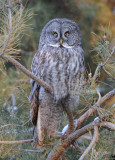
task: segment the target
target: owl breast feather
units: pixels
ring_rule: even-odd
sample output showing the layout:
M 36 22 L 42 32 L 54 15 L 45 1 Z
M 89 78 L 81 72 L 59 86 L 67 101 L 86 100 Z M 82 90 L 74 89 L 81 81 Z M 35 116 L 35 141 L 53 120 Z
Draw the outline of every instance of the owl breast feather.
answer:
M 55 99 L 58 101 L 63 98 L 64 98 L 69 94 L 71 94 L 72 90 L 79 90 L 79 85 L 83 78 L 82 76 L 84 71 L 83 60 L 83 51 L 81 47 L 73 48 L 63 48 L 57 47 L 44 46 L 41 51 L 40 57 L 39 58 L 40 62 L 39 65 L 38 70 L 40 70 L 40 78 L 44 80 L 46 82 L 52 87 Z M 73 84 L 73 88 L 72 86 Z

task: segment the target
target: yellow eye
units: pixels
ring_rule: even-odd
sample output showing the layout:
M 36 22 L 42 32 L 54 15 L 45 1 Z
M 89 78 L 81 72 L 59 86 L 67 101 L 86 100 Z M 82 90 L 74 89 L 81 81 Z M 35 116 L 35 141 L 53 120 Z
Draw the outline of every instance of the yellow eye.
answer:
M 57 34 L 59 33 L 55 32 L 53 33 L 54 37 L 57 37 L 59 35 Z
M 65 35 L 67 38 L 70 34 L 69 31 L 65 32 L 64 36 Z

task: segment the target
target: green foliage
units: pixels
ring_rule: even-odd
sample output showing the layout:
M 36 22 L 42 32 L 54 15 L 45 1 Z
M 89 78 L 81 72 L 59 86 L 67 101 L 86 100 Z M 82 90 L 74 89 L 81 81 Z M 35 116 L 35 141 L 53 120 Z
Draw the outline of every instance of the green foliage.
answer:
M 69 0 L 57 1 L 53 2 L 49 0 L 41 0 L 37 1 L 33 0 L 28 3 L 27 7 L 33 9 L 34 15 L 31 20 L 32 28 L 29 32 L 25 34 L 25 30 L 27 30 L 30 23 L 28 21 L 32 15 L 31 9 L 24 11 L 19 23 L 16 22 L 20 16 L 20 11 L 18 5 L 17 7 L 13 1 L 12 20 L 12 29 L 16 26 L 15 31 L 12 32 L 12 30 L 9 25 L 9 20 L 7 15 L 8 11 L 7 9 L 1 11 L 0 20 L 0 53 L 4 51 L 4 54 L 17 57 L 20 50 L 19 48 L 29 51 L 36 50 L 41 30 L 46 23 L 53 18 L 62 17 L 71 18 L 78 22 L 81 29 L 82 33 L 83 48 L 85 49 L 86 57 L 86 64 L 89 63 L 91 70 L 87 77 L 91 76 L 88 84 L 84 86 L 81 90 L 80 103 L 77 109 L 73 110 L 74 118 L 77 118 L 85 112 L 88 109 L 96 102 L 98 97 L 92 85 L 92 77 L 91 72 L 94 71 L 94 63 L 99 64 L 100 62 L 104 63 L 107 57 L 110 55 L 112 47 L 115 45 L 114 40 L 111 35 L 111 29 L 105 28 L 102 27 L 102 32 L 99 31 L 97 26 L 99 21 L 96 18 L 97 14 L 98 4 L 94 2 L 90 3 L 84 0 L 78 2 Z M 29 93 L 30 89 L 29 79 L 22 73 L 11 67 L 7 66 L 0 58 L 0 126 L 0 140 L 6 141 L 27 139 L 31 139 L 33 134 L 33 127 L 30 121 L 30 104 L 28 100 Z M 32 144 L 8 145 L 0 145 L 0 160 L 25 160 L 29 159 L 34 160 L 36 159 L 45 160 L 47 155 L 54 145 L 58 143 L 58 139 L 55 139 L 46 137 L 45 141 L 46 144 L 40 153 L 40 149 L 33 149 Z M 115 134 L 107 129 L 100 129 L 100 138 L 97 144 L 86 158 L 86 159 L 90 159 L 91 155 L 93 160 L 97 155 L 96 160 L 106 159 L 109 160 L 112 154 L 114 155 L 113 147 L 114 143 L 113 138 Z M 113 115 L 114 109 L 114 104 L 111 108 L 111 104 L 105 104 L 103 108 L 98 108 L 96 115 L 104 119 L 114 123 L 114 119 Z M 62 159 L 66 158 L 68 160 L 75 160 L 79 158 L 81 154 L 81 152 L 72 146 L 62 154 Z M 96 35 L 93 39 L 94 39 L 93 54 L 95 54 L 93 66 L 88 56 L 91 40 L 91 31 L 95 31 Z M 115 74 L 114 69 L 114 53 L 104 68 L 113 75 Z M 89 145 L 89 141 L 78 140 L 74 143 L 79 146 L 82 152 Z M 34 55 L 24 55 L 23 58 L 27 68 L 30 68 L 31 60 Z M 59 130 L 62 130 L 67 123 L 67 117 L 64 113 L 62 123 L 59 127 Z M 105 86 L 101 85 L 97 81 L 96 86 L 101 92 L 103 87 L 105 94 Z M 109 90 L 114 87 L 112 79 L 109 79 Z M 1 8 L 4 6 L 4 0 L 0 1 Z M 90 122 L 95 116 L 94 114 L 86 123 Z M 102 77 L 102 72 L 98 73 L 98 77 Z M 8 41 L 7 45 L 6 47 L 4 41 Z M 25 35 L 21 40 L 21 38 L 24 33 Z M 103 78 L 101 82 L 105 83 L 104 80 Z
M 94 61 L 97 65 L 98 64 L 102 62 L 103 64 L 110 55 L 114 46 L 115 46 L 115 40 L 112 36 L 112 34 L 108 26 L 106 29 L 105 27 L 101 27 L 100 31 L 100 35 L 98 35 L 94 34 L 95 38 L 94 39 L 94 43 L 95 47 L 94 47 L 93 51 L 97 52 L 96 53 L 94 57 Z M 115 69 L 114 71 L 115 63 L 115 53 L 113 53 L 113 54 L 109 59 L 109 60 L 106 65 L 105 68 L 105 69 L 113 75 L 115 75 Z

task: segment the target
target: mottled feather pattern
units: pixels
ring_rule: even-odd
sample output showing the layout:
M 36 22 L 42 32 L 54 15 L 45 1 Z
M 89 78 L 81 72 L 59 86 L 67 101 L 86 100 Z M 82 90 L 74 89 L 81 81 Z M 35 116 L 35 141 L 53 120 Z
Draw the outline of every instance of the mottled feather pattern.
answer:
M 39 46 L 38 50 L 35 55 L 32 62 L 31 69 L 32 73 L 45 82 L 51 86 L 53 93 L 49 93 L 42 87 L 33 80 L 30 80 L 31 84 L 30 100 L 31 102 L 31 109 L 30 111 L 31 119 L 35 127 L 34 134 L 34 141 L 38 141 L 37 142 L 39 146 L 43 144 L 45 134 L 54 136 L 57 128 L 61 121 L 63 112 L 65 109 L 65 107 L 73 107 L 79 105 L 79 98 L 82 82 L 83 84 L 85 66 L 84 68 L 84 59 L 83 50 L 81 46 L 81 39 L 80 32 L 79 28 L 76 23 L 70 20 L 66 19 L 55 19 L 47 23 L 42 31 L 40 39 Z M 70 32 L 70 36 L 66 37 L 64 36 L 68 29 Z M 60 45 L 60 38 L 64 39 L 63 40 L 63 44 Z M 55 32 L 57 33 L 57 37 L 54 37 L 53 34 Z
M 40 60 L 37 65 L 38 69 L 36 74 L 38 77 L 46 82 L 52 87 L 55 98 L 58 101 L 62 98 L 66 97 L 70 92 L 75 91 L 72 89 L 71 91 L 71 85 L 69 84 L 73 84 L 80 83 L 80 81 L 79 80 L 81 76 L 81 80 L 82 82 L 84 72 L 84 68 L 83 64 L 84 59 L 82 58 L 83 56 L 83 51 L 81 47 L 79 46 L 75 48 L 69 48 L 71 49 L 63 48 L 57 48 L 56 51 L 53 47 L 45 45 L 43 47 L 40 55 L 35 55 L 36 60 L 37 59 L 39 58 Z M 80 71 L 79 69 L 80 67 Z M 74 87 L 75 89 L 75 86 Z
M 31 108 L 30 112 L 31 120 L 34 126 L 35 125 L 36 127 L 37 123 L 38 109 L 39 105 L 39 101 L 38 97 L 39 99 L 39 94 L 38 89 L 36 89 L 33 94 L 33 97 L 31 103 Z

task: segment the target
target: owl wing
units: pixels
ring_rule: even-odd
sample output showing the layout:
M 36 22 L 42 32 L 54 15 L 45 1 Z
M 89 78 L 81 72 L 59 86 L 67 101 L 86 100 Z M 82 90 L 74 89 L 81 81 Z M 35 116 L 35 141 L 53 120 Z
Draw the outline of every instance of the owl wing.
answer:
M 29 99 L 31 103 L 30 115 L 32 123 L 36 126 L 37 122 L 38 111 L 39 103 L 39 91 L 40 85 L 37 83 L 32 79 L 30 79 L 31 86 L 31 90 L 30 94 Z M 38 76 L 40 74 L 39 71 L 38 67 L 39 61 L 38 62 L 39 58 L 39 52 L 37 51 L 32 61 L 31 70 L 32 73 L 36 76 Z

